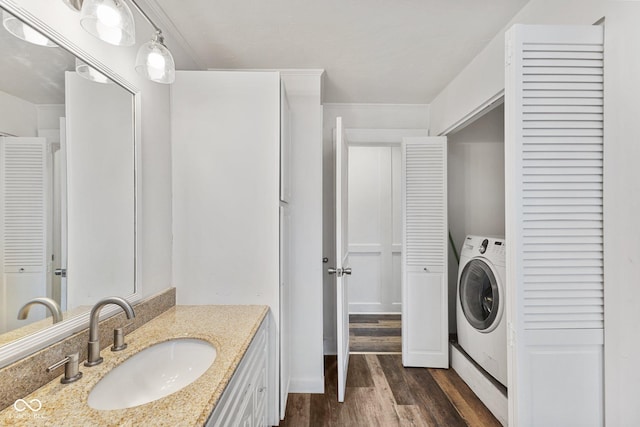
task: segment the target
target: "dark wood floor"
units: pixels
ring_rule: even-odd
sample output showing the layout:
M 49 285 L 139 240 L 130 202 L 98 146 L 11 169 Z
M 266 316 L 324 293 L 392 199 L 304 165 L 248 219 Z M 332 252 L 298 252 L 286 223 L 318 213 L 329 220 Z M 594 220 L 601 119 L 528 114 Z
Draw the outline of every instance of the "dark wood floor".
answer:
M 401 316 L 388 314 L 351 314 L 349 317 L 350 339 L 350 351 L 361 353 L 397 353 L 401 352 Z
M 337 364 L 335 356 L 325 356 L 325 394 L 289 394 L 285 418 L 279 425 L 286 427 L 317 427 L 321 426 L 368 427 L 418 426 L 461 427 L 468 426 L 499 427 L 500 423 L 496 419 L 453 370 L 417 368 L 403 368 L 400 354 L 351 354 L 348 379 L 344 403 L 337 403 Z

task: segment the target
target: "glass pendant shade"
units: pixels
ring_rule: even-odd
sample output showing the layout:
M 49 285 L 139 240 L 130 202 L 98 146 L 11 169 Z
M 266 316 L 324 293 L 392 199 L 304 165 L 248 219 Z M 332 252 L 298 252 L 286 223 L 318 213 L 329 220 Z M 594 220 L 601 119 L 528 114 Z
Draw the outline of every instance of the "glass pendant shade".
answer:
M 91 81 L 99 83 L 107 84 L 111 83 L 111 80 L 103 74 L 94 68 L 77 58 L 76 57 L 75 66 L 76 72 L 81 76 Z
M 137 55 L 135 67 L 137 72 L 146 78 L 152 81 L 165 84 L 170 84 L 174 82 L 175 78 L 175 62 L 170 52 L 163 43 L 162 35 L 156 34 L 152 40 L 142 45 L 139 50 Z
M 77 12 L 81 10 L 82 2 L 82 0 L 63 0 L 64 3 L 71 9 Z
M 80 14 L 80 24 L 87 32 L 100 39 L 110 44 L 120 46 L 131 46 L 135 44 L 135 27 L 133 15 L 130 9 L 123 0 L 84 0 Z
M 10 33 L 16 37 L 23 40 L 36 45 L 48 47 L 57 47 L 57 45 L 40 33 L 5 11 L 2 11 L 2 20 L 4 28 Z

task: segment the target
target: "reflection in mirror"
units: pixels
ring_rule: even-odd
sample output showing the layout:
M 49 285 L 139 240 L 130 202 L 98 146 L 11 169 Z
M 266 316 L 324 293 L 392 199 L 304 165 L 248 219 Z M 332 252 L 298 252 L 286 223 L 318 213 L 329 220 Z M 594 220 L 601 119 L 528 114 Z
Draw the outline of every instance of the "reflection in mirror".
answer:
M 2 10 L 3 26 L 0 30 L 0 189 L 0 346 L 48 327 L 59 319 L 60 311 L 64 320 L 86 312 L 101 298 L 111 295 L 127 296 L 135 292 L 135 160 L 133 95 L 95 69 Z

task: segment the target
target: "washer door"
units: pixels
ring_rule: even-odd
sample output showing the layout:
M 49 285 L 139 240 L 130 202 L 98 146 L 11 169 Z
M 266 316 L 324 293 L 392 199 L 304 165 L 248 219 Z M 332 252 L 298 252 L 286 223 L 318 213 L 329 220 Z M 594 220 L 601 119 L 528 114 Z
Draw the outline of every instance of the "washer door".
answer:
M 486 262 L 480 259 L 476 258 L 470 261 L 464 268 L 460 277 L 459 288 L 459 299 L 462 310 L 468 322 L 476 329 L 483 332 L 490 332 L 496 321 L 501 303 L 498 284 L 495 276 L 492 270 Z

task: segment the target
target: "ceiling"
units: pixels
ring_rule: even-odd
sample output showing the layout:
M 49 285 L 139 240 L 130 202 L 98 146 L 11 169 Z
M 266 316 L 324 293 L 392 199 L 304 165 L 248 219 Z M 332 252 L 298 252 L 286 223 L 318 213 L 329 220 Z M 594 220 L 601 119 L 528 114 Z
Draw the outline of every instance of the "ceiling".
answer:
M 446 85 L 507 23 L 529 0 L 522 0 L 281 0 L 192 0 L 186 1 L 164 0 L 145 1 L 168 27 L 199 68 L 232 69 L 261 69 L 320 68 L 325 70 L 324 102 L 344 103 L 429 103 Z
M 0 70 L 0 90 L 28 101 L 35 104 L 64 104 L 64 71 L 75 69 L 75 57 L 62 48 L 37 46 L 19 39 L 7 32 L 0 23 Z

